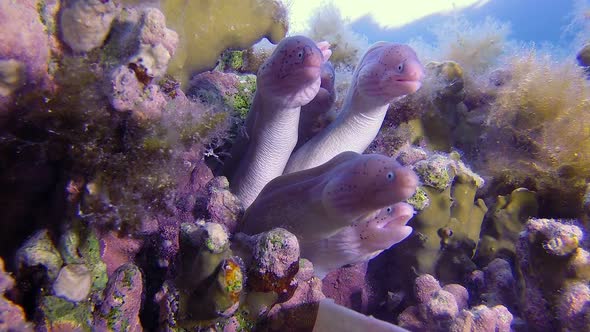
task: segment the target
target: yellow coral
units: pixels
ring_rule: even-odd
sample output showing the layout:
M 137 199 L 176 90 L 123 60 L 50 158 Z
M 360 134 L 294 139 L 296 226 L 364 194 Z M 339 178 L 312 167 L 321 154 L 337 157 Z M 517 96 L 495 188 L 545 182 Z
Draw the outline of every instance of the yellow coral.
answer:
M 161 7 L 166 16 L 169 27 L 179 33 L 180 40 L 176 55 L 172 60 L 167 71 L 185 84 L 192 73 L 205 70 L 214 67 L 217 59 L 223 51 L 229 48 L 247 48 L 265 36 L 275 43 L 282 39 L 285 35 L 287 30 L 286 11 L 282 4 L 275 0 L 190 0 L 161 0 Z

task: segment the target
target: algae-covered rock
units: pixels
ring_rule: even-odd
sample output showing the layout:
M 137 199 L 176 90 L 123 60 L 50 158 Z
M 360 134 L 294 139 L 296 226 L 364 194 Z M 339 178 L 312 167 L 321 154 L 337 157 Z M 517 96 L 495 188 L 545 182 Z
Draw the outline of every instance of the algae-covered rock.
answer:
M 75 52 L 87 52 L 102 45 L 108 34 L 113 20 L 120 10 L 120 8 L 115 1 L 91 0 L 67 0 L 62 2 L 60 14 L 60 29 L 63 41 Z
M 230 192 L 228 179 L 222 176 L 213 178 L 208 185 L 209 194 L 207 205 L 207 210 L 209 214 L 211 222 L 217 223 L 223 225 L 232 234 L 236 229 L 239 221 L 244 212 L 244 208 L 238 198 L 234 194 Z
M 93 322 L 91 306 L 90 302 L 73 303 L 65 299 L 55 296 L 45 296 L 41 298 L 38 310 L 37 328 L 44 331 L 92 331 Z
M 299 260 L 300 250 L 298 241 L 295 235 L 282 228 L 277 228 L 270 231 L 258 235 L 253 251 L 252 262 L 248 274 L 248 285 L 253 291 L 262 292 L 273 292 L 278 295 L 278 301 L 281 302 L 291 297 L 297 284 L 292 283 L 293 279 L 299 268 Z
M 160 5 L 168 20 L 170 27 L 179 33 L 180 39 L 179 47 L 176 55 L 170 64 L 168 72 L 185 84 L 193 73 L 214 67 L 218 58 L 223 51 L 229 48 L 245 49 L 264 37 L 268 37 L 272 42 L 277 43 L 285 36 L 287 29 L 286 9 L 281 2 L 274 0 L 226 0 L 213 2 L 202 0 L 195 1 L 173 0 L 163 0 Z
M 112 275 L 104 292 L 104 299 L 100 307 L 95 314 L 94 328 L 98 330 L 122 332 L 127 331 L 137 332 L 143 331 L 139 317 L 142 302 L 143 284 L 143 279 L 142 274 L 139 268 L 133 264 L 129 263 L 121 266 Z
M 322 281 L 318 278 L 314 276 L 312 263 L 304 258 L 299 261 L 299 270 L 295 276 L 294 283 L 298 285 L 290 299 L 284 302 L 274 304 L 256 327 L 261 331 L 307 331 L 312 330 L 317 314 L 318 306 L 318 302 L 326 297 L 322 292 Z
M 107 283 L 108 279 L 106 267 L 105 263 L 101 260 L 101 251 L 99 239 L 95 229 L 87 229 L 86 232 L 81 235 L 82 243 L 78 250 L 86 265 L 90 271 L 92 278 L 92 291 L 99 291 L 103 290 Z
M 41 230 L 28 239 L 16 253 L 16 260 L 19 266 L 19 269 L 35 267 L 39 265 L 45 268 L 48 277 L 50 281 L 55 280 L 63 264 L 63 260 L 59 252 L 51 239 L 47 230 Z
M 463 91 L 464 85 L 464 77 L 463 68 L 457 63 L 453 61 L 447 61 L 443 62 L 429 62 L 425 67 L 429 74 L 435 76 L 439 87 L 437 94 L 437 98 L 447 98 L 447 99 L 455 97 L 460 101 L 462 96 L 460 95 Z

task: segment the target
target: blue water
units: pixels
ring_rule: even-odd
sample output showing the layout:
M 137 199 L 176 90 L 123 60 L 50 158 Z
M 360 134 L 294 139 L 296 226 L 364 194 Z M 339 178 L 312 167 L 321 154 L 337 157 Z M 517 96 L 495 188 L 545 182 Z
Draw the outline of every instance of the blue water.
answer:
M 542 44 L 550 43 L 555 46 L 565 47 L 571 44 L 574 36 L 563 33 L 563 29 L 571 22 L 575 1 L 571 0 L 492 0 L 481 7 L 473 6 L 459 11 L 458 14 L 463 16 L 472 22 L 479 22 L 490 16 L 502 22 L 509 22 L 511 26 L 511 32 L 510 37 L 517 40 Z M 405 42 L 416 36 L 420 36 L 427 42 L 435 42 L 435 37 L 431 30 L 432 26 L 438 26 L 451 18 L 454 14 L 436 14 L 428 16 L 401 27 L 386 29 L 381 28 L 371 17 L 367 16 L 361 18 L 352 23 L 353 30 L 366 35 L 370 43 L 380 40 L 394 40 L 400 42 Z

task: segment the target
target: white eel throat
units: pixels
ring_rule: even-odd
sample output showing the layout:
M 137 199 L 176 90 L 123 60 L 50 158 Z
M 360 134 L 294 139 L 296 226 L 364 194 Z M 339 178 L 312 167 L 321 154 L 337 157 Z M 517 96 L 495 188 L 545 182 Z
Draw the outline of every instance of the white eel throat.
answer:
M 252 105 L 252 111 L 255 111 L 255 117 L 252 127 L 247 148 L 233 177 L 231 185 L 233 191 L 246 208 L 252 203 L 266 184 L 276 177 L 281 175 L 297 142 L 298 136 L 298 125 L 300 113 L 300 107 L 291 108 L 275 104 L 270 100 L 256 96 Z

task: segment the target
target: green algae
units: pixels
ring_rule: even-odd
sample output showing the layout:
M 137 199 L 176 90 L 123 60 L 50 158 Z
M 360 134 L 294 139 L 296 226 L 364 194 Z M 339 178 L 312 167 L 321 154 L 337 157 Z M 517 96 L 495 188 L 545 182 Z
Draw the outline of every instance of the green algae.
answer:
M 20 268 L 27 267 L 42 266 L 46 269 L 47 275 L 50 280 L 55 280 L 63 264 L 63 260 L 58 250 L 49 236 L 49 232 L 46 230 L 41 230 L 27 240 L 23 246 L 16 252 L 16 258 Z
M 41 301 L 40 305 L 40 309 L 43 313 L 44 325 L 48 327 L 53 326 L 60 324 L 68 325 L 88 332 L 92 331 L 92 312 L 90 304 L 86 302 L 78 303 L 76 304 L 55 296 L 44 296 Z
M 428 196 L 426 192 L 422 187 L 418 187 L 414 195 L 408 199 L 407 198 L 407 203 L 411 205 L 417 210 L 422 210 L 430 204 L 430 201 Z
M 226 97 L 226 101 L 237 115 L 242 119 L 246 118 L 251 106 L 256 90 L 256 75 L 244 75 L 239 77 L 240 78 L 236 87 L 238 91 L 236 93 Z
M 84 259 L 91 272 L 93 281 L 91 291 L 103 290 L 106 287 L 108 280 L 106 265 L 102 260 L 100 254 L 100 245 L 98 237 L 94 230 L 90 230 L 86 236 L 80 249 L 80 254 Z
M 244 65 L 244 57 L 246 51 L 238 50 L 239 51 L 233 50 L 228 50 L 223 53 L 220 58 L 218 64 L 215 69 L 224 72 L 242 72 Z

